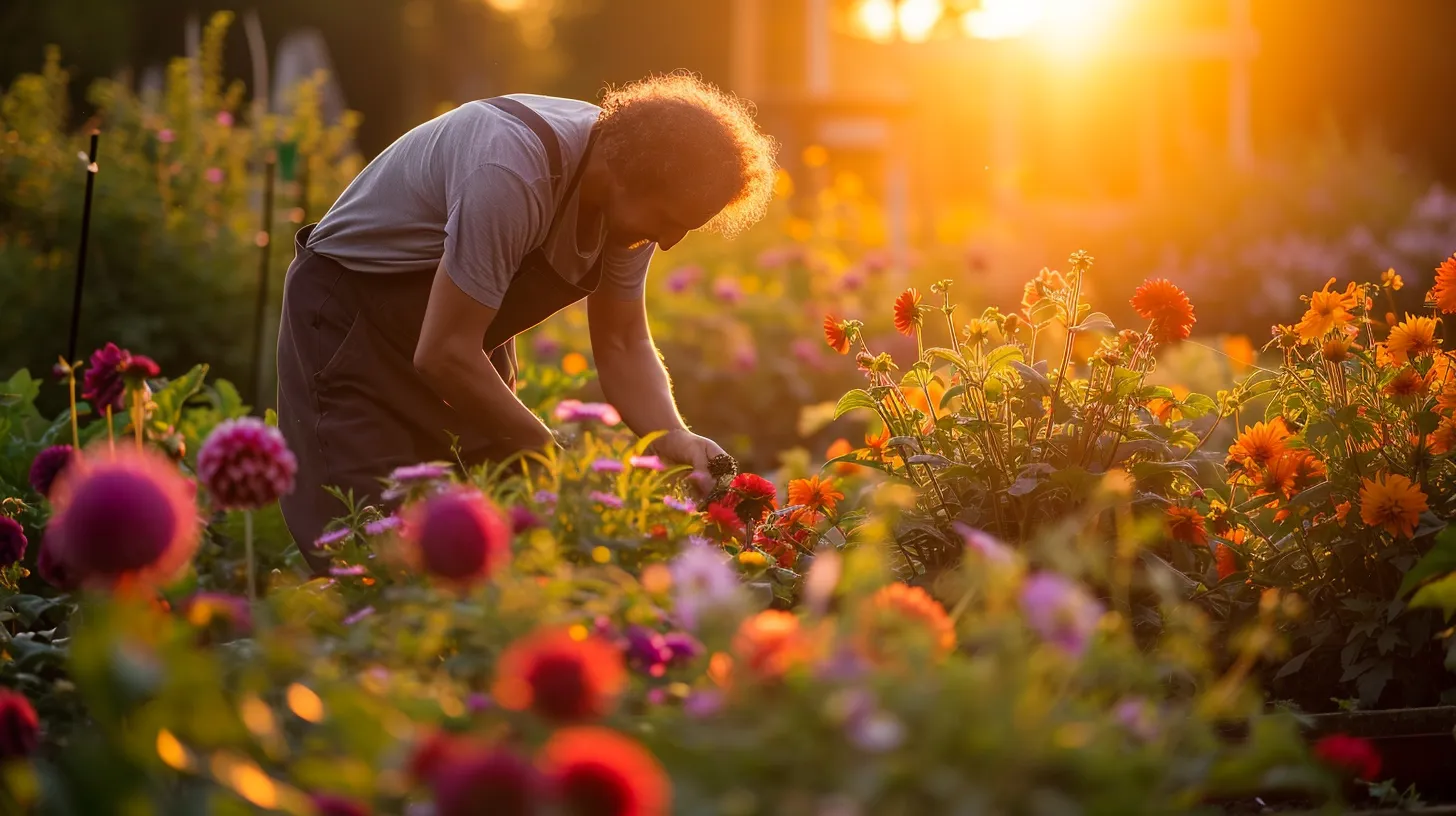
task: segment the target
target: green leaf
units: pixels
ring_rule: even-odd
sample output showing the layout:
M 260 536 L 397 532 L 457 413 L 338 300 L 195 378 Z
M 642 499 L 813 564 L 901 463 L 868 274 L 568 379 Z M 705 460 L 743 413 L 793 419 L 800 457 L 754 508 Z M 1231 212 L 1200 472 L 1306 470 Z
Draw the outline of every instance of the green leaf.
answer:
M 1292 509 L 1307 506 L 1327 500 L 1333 488 L 1333 483 L 1325 481 L 1304 490 L 1289 499 L 1288 506 Z
M 1020 374 L 1025 381 L 1036 386 L 1046 395 L 1050 395 L 1052 391 L 1049 380 L 1042 374 L 1031 367 L 1018 360 L 1009 361 L 1010 366 Z
M 1082 321 L 1072 328 L 1073 331 L 1115 331 L 1115 326 L 1110 318 L 1102 312 L 1093 312 L 1086 316 Z
M 1218 409 L 1213 399 L 1203 394 L 1191 393 L 1180 404 L 1180 409 L 1184 417 L 1188 419 L 1197 419 Z
M 1316 648 L 1312 648 L 1293 657 L 1282 666 L 1274 676 L 1274 679 L 1279 679 L 1299 671 L 1310 656 L 1316 651 Z
M 160 391 L 153 396 L 153 401 L 157 407 L 157 411 L 153 418 L 168 426 L 180 424 L 182 408 L 185 402 L 201 390 L 208 368 L 207 364 L 199 364 L 182 377 L 172 380 Z
M 925 350 L 926 356 L 943 360 L 949 362 L 959 369 L 965 370 L 969 370 L 969 366 L 963 357 L 952 350 L 942 347 L 933 347 Z
M 1145 401 L 1155 399 L 1162 399 L 1172 401 L 1176 398 L 1170 387 L 1159 385 L 1146 385 L 1135 395 L 1141 400 Z
M 1024 358 L 1020 349 L 1013 345 L 1003 345 L 991 351 L 987 357 L 987 375 L 992 374 L 1009 366 L 1014 362 L 1022 362 Z
M 1411 599 L 1410 608 L 1433 608 L 1442 609 L 1443 617 L 1448 619 L 1456 610 L 1456 572 L 1420 588 Z
M 1442 574 L 1456 572 L 1456 528 L 1448 528 L 1438 536 L 1434 545 L 1406 574 L 1397 592 L 1397 597 L 1403 597 L 1413 589 L 1428 579 Z
M 853 389 L 845 394 L 837 403 L 833 418 L 838 419 L 850 411 L 859 408 L 867 408 L 873 410 L 878 410 L 878 403 L 869 393 L 861 389 Z
M 928 386 L 931 379 L 928 366 L 922 362 L 918 362 L 908 370 L 903 377 L 900 384 L 902 388 L 908 387 L 921 388 Z
M 965 392 L 966 388 L 965 384 L 958 384 L 947 389 L 944 393 L 941 399 L 938 407 L 944 409 L 952 399 L 961 395 Z

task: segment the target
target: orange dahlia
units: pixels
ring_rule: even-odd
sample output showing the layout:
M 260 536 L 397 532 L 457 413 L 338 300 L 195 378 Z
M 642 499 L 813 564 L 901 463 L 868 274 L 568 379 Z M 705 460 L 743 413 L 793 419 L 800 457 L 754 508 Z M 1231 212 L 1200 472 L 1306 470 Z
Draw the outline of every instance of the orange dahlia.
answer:
M 1227 545 L 1218 542 L 1215 548 L 1215 561 L 1217 573 L 1220 580 L 1224 580 L 1239 570 L 1237 555 L 1233 549 Z
M 562 729 L 554 733 L 541 750 L 537 763 L 555 797 L 564 806 L 562 812 L 587 816 L 666 816 L 671 810 L 671 784 L 668 776 L 652 753 L 632 739 L 606 728 L 578 726 Z
M 1447 314 L 1456 313 L 1456 255 L 1453 255 L 1435 269 L 1435 282 L 1429 296 L 1441 312 Z
M 1205 518 L 1194 508 L 1174 506 L 1168 509 L 1166 515 L 1166 523 L 1168 531 L 1174 540 L 1186 543 L 1200 545 L 1207 545 L 1208 539 Z
M 897 297 L 894 304 L 894 325 L 897 331 L 906 336 L 913 336 L 922 322 L 921 296 L 914 287 L 908 288 Z
M 1300 341 L 1307 343 L 1318 340 L 1335 329 L 1347 327 L 1355 318 L 1353 310 L 1357 308 L 1359 300 L 1356 283 L 1351 282 L 1343 292 L 1329 290 L 1335 282 L 1335 278 L 1330 278 L 1322 289 L 1311 294 L 1307 311 L 1295 327 Z
M 1313 453 L 1307 449 L 1291 451 L 1288 455 L 1295 459 L 1294 470 L 1294 489 L 1302 490 L 1312 486 L 1324 480 L 1328 474 L 1324 463 Z
M 626 674 L 619 650 L 607 642 L 589 636 L 579 640 L 567 629 L 545 629 L 510 644 L 498 662 L 492 693 L 497 702 L 508 710 L 533 710 L 547 719 L 558 722 L 570 722 L 594 719 L 607 712 L 626 683 Z
M 791 480 L 788 485 L 788 503 L 792 505 L 801 505 L 810 511 L 832 513 L 838 501 L 844 498 L 844 494 L 834 489 L 833 481 L 821 480 L 817 474 L 805 479 Z
M 1441 420 L 1435 430 L 1428 438 L 1428 446 L 1433 455 L 1442 455 L 1450 452 L 1456 448 L 1456 421 L 1447 416 Z
M 1440 342 L 1435 336 L 1438 324 L 1434 317 L 1407 315 L 1405 320 L 1392 328 L 1384 345 L 1391 358 L 1398 363 L 1407 363 L 1410 358 L 1434 354 L 1439 348 Z
M 1426 389 L 1426 380 L 1412 368 L 1407 366 L 1398 372 L 1394 379 L 1383 388 L 1383 393 L 1389 396 L 1399 397 L 1412 396 L 1424 393 Z
M 823 331 L 826 342 L 830 348 L 841 354 L 847 354 L 850 347 L 850 341 L 845 322 L 837 319 L 831 315 L 826 315 L 823 322 Z
M 1196 322 L 1193 307 L 1185 292 L 1167 279 L 1149 279 L 1139 286 L 1131 300 L 1131 304 L 1139 316 L 1150 321 L 1152 338 L 1160 344 L 1175 342 L 1190 337 L 1192 325 Z
M 1288 452 L 1268 463 L 1256 476 L 1256 495 L 1265 495 L 1291 497 L 1296 493 L 1296 479 L 1303 456 L 1298 452 Z
M 1421 513 L 1427 509 L 1427 495 L 1404 475 L 1391 474 L 1364 479 L 1360 494 L 1361 520 L 1370 527 L 1382 527 L 1393 536 L 1408 538 L 1413 534 Z
M 1259 422 L 1251 427 L 1247 427 L 1230 448 L 1228 460 L 1231 464 L 1238 464 L 1248 468 L 1264 466 L 1281 456 L 1288 450 L 1287 442 L 1292 436 L 1282 418 L 1277 417 L 1269 422 Z
M 936 656 L 948 655 L 955 647 L 956 639 L 954 623 L 942 605 L 921 588 L 895 583 L 882 588 L 864 601 L 859 640 L 862 653 L 876 662 L 883 662 L 891 658 L 907 632 L 927 634 Z
M 759 679 L 773 680 L 781 677 L 807 656 L 807 638 L 801 629 L 799 619 L 791 613 L 780 610 L 766 610 L 742 621 L 732 642 L 732 648 L 736 658 L 735 665 L 741 665 Z

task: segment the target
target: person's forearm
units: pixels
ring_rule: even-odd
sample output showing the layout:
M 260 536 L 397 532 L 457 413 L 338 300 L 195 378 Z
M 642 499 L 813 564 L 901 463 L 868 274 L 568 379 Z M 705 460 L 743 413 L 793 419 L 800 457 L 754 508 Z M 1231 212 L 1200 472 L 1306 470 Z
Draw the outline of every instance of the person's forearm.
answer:
M 451 356 L 442 356 L 417 364 L 417 370 L 436 394 L 462 415 L 489 429 L 493 438 L 504 447 L 515 450 L 540 448 L 552 441 L 553 436 L 540 419 L 517 399 L 485 354 L 478 349 Z
M 669 376 L 649 338 L 638 338 L 615 347 L 609 346 L 599 352 L 596 362 L 600 380 L 606 400 L 615 407 L 629 428 L 640 436 L 654 432 L 686 429 L 672 396 Z

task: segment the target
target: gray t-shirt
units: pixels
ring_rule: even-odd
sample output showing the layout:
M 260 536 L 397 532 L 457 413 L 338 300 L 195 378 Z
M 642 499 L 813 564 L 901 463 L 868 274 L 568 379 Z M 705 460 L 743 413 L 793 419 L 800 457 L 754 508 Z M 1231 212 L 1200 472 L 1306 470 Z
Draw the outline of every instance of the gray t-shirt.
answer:
M 453 281 L 467 294 L 487 307 L 498 308 L 513 274 L 526 254 L 545 242 L 557 202 L 580 163 L 600 108 L 589 103 L 546 96 L 512 95 L 541 115 L 556 133 L 561 146 L 565 177 L 553 192 L 546 150 L 531 130 L 514 117 L 485 102 L 470 102 L 410 130 L 369 163 L 319 222 L 307 247 L 360 273 L 384 273 L 432 270 L 443 260 Z M 563 208 L 562 219 L 545 251 L 554 270 L 570 281 L 580 281 L 604 250 L 600 291 L 625 300 L 641 298 L 654 243 L 634 250 L 604 245 L 604 224 L 591 231 L 597 238 L 587 247 L 578 244 L 579 193 Z

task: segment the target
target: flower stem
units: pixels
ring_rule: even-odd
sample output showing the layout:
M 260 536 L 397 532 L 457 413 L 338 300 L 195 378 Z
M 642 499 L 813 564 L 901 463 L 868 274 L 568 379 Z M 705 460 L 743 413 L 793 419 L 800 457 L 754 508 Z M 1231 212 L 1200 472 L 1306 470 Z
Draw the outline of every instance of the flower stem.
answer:
M 109 404 L 106 408 L 106 413 L 108 436 L 109 453 L 114 457 L 115 451 L 115 445 L 113 415 L 113 409 Z
M 143 451 L 144 439 L 144 432 L 143 428 L 144 414 L 144 401 L 142 389 L 134 389 L 133 394 L 133 422 L 135 429 L 136 444 L 138 452 Z
M 244 510 L 244 534 L 246 569 L 247 597 L 250 603 L 256 602 L 255 567 L 255 559 L 253 537 L 253 510 Z
M 72 434 L 72 443 L 73 451 L 79 453 L 80 448 L 79 443 L 75 373 L 74 368 L 67 362 L 70 406 L 70 422 Z

